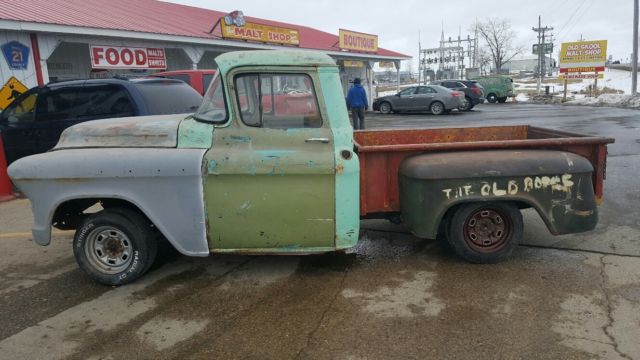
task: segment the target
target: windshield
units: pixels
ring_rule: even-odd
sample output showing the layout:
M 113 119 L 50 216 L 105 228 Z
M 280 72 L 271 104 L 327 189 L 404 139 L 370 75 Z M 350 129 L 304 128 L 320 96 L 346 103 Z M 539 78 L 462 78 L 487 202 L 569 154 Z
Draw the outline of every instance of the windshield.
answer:
M 223 88 L 220 77 L 218 72 L 215 77 L 211 86 L 206 93 L 202 103 L 194 117 L 198 120 L 210 122 L 217 122 L 217 123 L 226 121 L 227 117 L 227 113 L 225 104 Z

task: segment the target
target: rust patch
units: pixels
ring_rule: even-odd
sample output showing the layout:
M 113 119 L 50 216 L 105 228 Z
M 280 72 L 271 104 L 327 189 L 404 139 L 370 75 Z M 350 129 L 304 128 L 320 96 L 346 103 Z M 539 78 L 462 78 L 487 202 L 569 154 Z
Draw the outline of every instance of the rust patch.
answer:
M 336 166 L 336 174 L 342 174 L 344 171 L 344 165 L 340 164 Z

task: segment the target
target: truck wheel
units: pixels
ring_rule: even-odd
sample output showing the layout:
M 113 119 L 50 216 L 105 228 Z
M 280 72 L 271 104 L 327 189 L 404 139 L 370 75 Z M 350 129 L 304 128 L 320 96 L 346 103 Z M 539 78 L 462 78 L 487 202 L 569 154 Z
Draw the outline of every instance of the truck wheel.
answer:
M 521 240 L 523 232 L 523 222 L 521 213 L 514 204 L 502 202 L 488 202 L 486 203 L 471 203 L 460 206 L 452 215 L 449 222 L 449 230 L 447 234 L 447 240 L 457 255 L 470 262 L 477 263 L 496 263 L 506 259 Z
M 445 109 L 444 105 L 440 102 L 439 101 L 435 101 L 430 105 L 430 109 L 431 113 L 435 115 L 439 115 L 444 114 L 445 110 Z
M 489 103 L 496 103 L 498 100 L 498 98 L 496 94 L 491 93 L 491 94 L 488 95 L 487 98 L 486 98 Z
M 499 103 L 505 103 L 507 99 L 507 97 L 499 97 L 498 100 Z
M 470 97 L 466 96 L 465 97 L 462 104 L 458 109 L 461 111 L 470 111 L 473 107 L 473 103 Z
M 389 114 L 392 112 L 392 108 L 390 103 L 388 102 L 384 102 L 380 104 L 380 112 L 384 114 Z
M 98 282 L 107 285 L 121 285 L 132 282 L 144 274 L 150 267 L 154 261 L 157 253 L 156 233 L 147 219 L 135 211 L 128 209 L 107 209 L 86 218 L 82 224 L 76 231 L 73 243 L 74 256 L 81 269 Z

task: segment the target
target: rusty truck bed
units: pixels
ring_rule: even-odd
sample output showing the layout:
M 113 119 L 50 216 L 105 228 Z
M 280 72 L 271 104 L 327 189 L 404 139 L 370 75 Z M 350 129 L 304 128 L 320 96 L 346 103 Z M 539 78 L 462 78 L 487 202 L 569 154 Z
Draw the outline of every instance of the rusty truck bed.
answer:
M 401 162 L 408 156 L 427 152 L 460 151 L 498 149 L 538 149 L 567 151 L 583 156 L 591 162 L 594 168 L 593 181 L 596 200 L 601 201 L 603 193 L 603 181 L 605 177 L 607 148 L 607 144 L 615 142 L 610 138 L 594 137 L 525 125 L 503 126 L 458 128 L 356 131 L 354 137 L 360 161 L 360 210 L 361 216 L 399 211 L 400 206 L 399 199 L 398 172 Z

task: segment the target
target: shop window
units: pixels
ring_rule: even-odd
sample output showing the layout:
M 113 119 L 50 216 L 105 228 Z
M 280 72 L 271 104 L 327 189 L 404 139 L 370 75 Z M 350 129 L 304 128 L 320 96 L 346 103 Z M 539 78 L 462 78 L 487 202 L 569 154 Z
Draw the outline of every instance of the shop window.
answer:
M 238 104 L 242 121 L 250 126 L 279 129 L 296 128 L 317 128 L 323 126 L 311 78 L 305 74 L 248 74 L 237 76 L 235 80 Z

